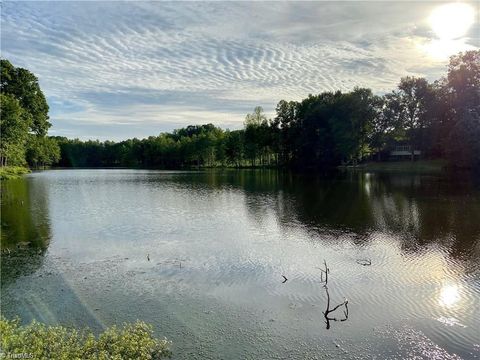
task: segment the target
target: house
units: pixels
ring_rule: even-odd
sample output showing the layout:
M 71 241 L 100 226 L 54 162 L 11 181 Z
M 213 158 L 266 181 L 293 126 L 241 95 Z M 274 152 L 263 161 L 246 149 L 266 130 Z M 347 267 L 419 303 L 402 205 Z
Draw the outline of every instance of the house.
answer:
M 412 154 L 411 146 L 409 145 L 396 145 L 390 152 L 390 158 L 394 160 L 399 160 L 404 159 L 411 158 Z M 421 155 L 421 151 L 419 150 L 414 150 L 413 153 L 415 158 L 417 158 Z

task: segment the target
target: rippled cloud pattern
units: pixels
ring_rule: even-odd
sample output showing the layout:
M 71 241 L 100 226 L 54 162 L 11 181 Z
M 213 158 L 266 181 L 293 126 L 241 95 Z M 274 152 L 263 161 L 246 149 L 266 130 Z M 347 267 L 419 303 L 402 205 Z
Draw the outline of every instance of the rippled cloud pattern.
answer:
M 414 75 L 435 79 L 444 74 L 447 60 L 432 59 L 423 49 L 434 38 L 426 19 L 437 3 L 319 2 L 303 3 L 221 2 L 213 3 L 127 2 L 3 2 L 1 24 L 2 56 L 19 66 L 28 68 L 38 76 L 51 108 L 52 134 L 78 138 L 120 139 L 153 135 L 187 125 L 211 122 L 219 126 L 234 129 L 241 128 L 245 114 L 260 104 L 271 117 L 277 102 L 282 99 L 298 100 L 310 94 L 328 90 L 350 90 L 356 86 L 365 86 L 380 94 L 393 89 L 401 76 Z M 478 23 L 471 30 L 465 41 L 466 47 L 478 46 Z

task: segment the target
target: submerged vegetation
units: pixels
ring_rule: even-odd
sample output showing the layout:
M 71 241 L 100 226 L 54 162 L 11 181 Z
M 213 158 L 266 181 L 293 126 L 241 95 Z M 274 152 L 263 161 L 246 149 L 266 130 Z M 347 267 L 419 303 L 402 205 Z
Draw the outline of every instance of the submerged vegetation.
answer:
M 96 338 L 91 331 L 86 329 L 80 331 L 60 326 L 48 326 L 34 321 L 29 325 L 21 326 L 19 319 L 9 320 L 2 317 L 0 321 L 0 328 L 2 356 L 13 358 L 50 359 L 96 359 L 159 359 L 171 357 L 170 342 L 165 339 L 159 340 L 153 336 L 152 326 L 139 321 L 133 324 L 125 324 L 119 328 L 114 326 L 106 330 Z

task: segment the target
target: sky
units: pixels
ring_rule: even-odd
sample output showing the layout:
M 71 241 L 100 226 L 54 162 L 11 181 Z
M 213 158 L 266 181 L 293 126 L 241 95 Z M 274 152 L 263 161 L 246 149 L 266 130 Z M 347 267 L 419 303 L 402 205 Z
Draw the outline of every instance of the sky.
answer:
M 48 134 L 83 139 L 117 140 L 146 137 L 192 124 L 212 123 L 223 128 L 241 129 L 246 114 L 259 104 L 273 118 L 276 104 L 281 100 L 300 100 L 311 94 L 335 90 L 350 91 L 356 86 L 369 87 L 378 95 L 393 90 L 402 76 L 423 76 L 432 81 L 445 75 L 449 54 L 480 47 L 479 2 L 469 2 L 471 19 L 448 8 L 438 11 L 445 2 L 153 2 L 19 2 L 3 1 L 1 5 L 1 56 L 37 75 L 50 107 L 50 119 L 53 125 Z

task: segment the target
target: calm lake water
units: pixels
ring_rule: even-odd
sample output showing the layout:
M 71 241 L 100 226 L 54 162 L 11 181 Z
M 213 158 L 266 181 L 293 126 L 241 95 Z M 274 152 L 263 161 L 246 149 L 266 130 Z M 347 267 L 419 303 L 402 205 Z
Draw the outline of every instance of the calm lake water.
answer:
M 129 170 L 59 170 L 33 173 L 22 179 L 2 182 L 2 247 L 1 310 L 6 317 L 20 316 L 24 323 L 35 319 L 48 323 L 92 327 L 97 332 L 106 326 L 139 319 L 152 323 L 157 335 L 173 340 L 174 358 L 181 359 L 337 359 L 404 359 L 480 359 L 480 192 L 478 184 L 458 176 L 390 174 L 346 172 L 329 179 L 270 171 L 224 171 L 184 172 Z M 348 320 L 330 322 L 328 330 L 323 313 L 327 305 L 327 295 L 320 273 L 325 259 L 329 267 L 328 288 L 332 308 L 348 299 Z M 329 315 L 339 320 L 346 318 L 342 307 Z

